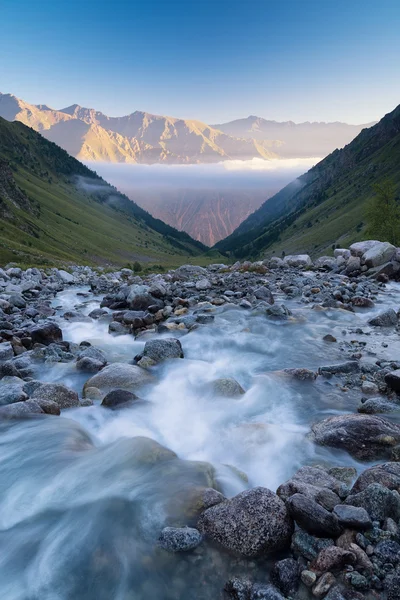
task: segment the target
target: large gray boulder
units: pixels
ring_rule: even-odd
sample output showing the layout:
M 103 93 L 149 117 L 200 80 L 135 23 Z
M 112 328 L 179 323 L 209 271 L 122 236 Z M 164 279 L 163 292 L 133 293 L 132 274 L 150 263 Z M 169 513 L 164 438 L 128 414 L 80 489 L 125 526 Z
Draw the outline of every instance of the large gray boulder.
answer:
M 44 411 L 36 401 L 32 400 L 23 401 L 14 403 L 7 406 L 0 406 L 0 420 L 11 419 L 20 419 L 25 418 L 39 414 L 44 414 Z
M 8 342 L 2 342 L 4 343 L 0 343 L 0 360 L 5 360 L 5 361 L 10 359 L 13 358 L 14 354 L 12 345 Z
M 55 402 L 61 409 L 65 409 L 80 406 L 78 394 L 64 385 L 55 383 L 42 383 L 38 382 L 30 398 L 39 402 L 39 400 L 47 400 Z
M 327 418 L 313 425 L 310 437 L 314 442 L 322 446 L 329 446 L 345 450 L 355 457 L 361 460 L 372 460 L 391 457 L 393 447 L 400 443 L 400 425 L 375 415 L 359 414 L 347 414 Z
M 107 366 L 99 373 L 90 378 L 84 385 L 83 392 L 83 397 L 91 397 L 90 388 L 95 388 L 97 391 L 96 397 L 103 399 L 107 393 L 115 389 L 125 389 L 129 391 L 133 391 L 137 389 L 141 386 L 153 382 L 153 377 L 145 370 L 138 366 L 124 363 L 114 363 Z
M 313 263 L 309 255 L 304 254 L 302 255 L 289 255 L 284 258 L 283 261 L 285 265 L 293 267 L 311 267 Z
M 350 252 L 352 256 L 362 257 L 367 251 L 375 245 L 380 243 L 379 241 L 375 240 L 369 240 L 360 242 L 353 243 L 350 247 Z
M 24 384 L 23 380 L 17 377 L 13 376 L 6 376 L 1 380 L 0 389 L 0 406 L 7 405 L 15 403 L 22 402 L 28 399 L 28 395 L 26 394 L 23 388 Z
M 49 345 L 50 343 L 62 341 L 62 330 L 56 323 L 48 322 L 32 329 L 31 328 L 30 335 L 33 343 L 39 343 L 45 345 Z
M 377 267 L 391 260 L 394 255 L 396 249 L 393 245 L 388 242 L 378 242 L 372 246 L 364 253 L 362 257 L 362 261 L 368 268 L 372 268 Z
M 283 501 L 274 493 L 266 488 L 258 487 L 239 494 L 233 498 L 220 503 L 204 511 L 198 522 L 198 528 L 204 534 L 227 549 L 234 552 L 247 557 L 256 557 L 280 550 L 289 546 L 293 528 L 293 523 Z
M 384 327 L 389 327 L 397 325 L 398 319 L 396 312 L 392 309 L 388 309 L 380 313 L 371 319 L 370 319 L 368 323 L 373 326 Z
M 171 337 L 172 338 L 154 339 L 150 340 L 145 343 L 145 346 L 142 354 L 137 356 L 136 358 L 139 362 L 142 357 L 150 358 L 154 363 L 158 363 L 170 359 L 183 358 L 184 356 L 181 344 L 179 340 Z

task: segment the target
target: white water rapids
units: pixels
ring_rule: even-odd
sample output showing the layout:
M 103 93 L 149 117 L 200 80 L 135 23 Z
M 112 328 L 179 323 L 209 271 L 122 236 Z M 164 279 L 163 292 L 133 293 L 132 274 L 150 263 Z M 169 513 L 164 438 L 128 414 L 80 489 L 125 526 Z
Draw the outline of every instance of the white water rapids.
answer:
M 187 495 L 193 487 L 216 485 L 227 497 L 258 484 L 274 490 L 304 464 L 354 465 L 359 471 L 366 467 L 342 451 L 314 446 L 306 437 L 312 423 L 334 414 L 356 411 L 361 395 L 360 390 L 341 391 L 338 380 L 318 378 L 314 383 L 294 381 L 277 371 L 290 367 L 313 368 L 346 360 L 338 344 L 327 344 L 322 338 L 330 332 L 340 341 L 363 340 L 368 342 L 366 358 L 372 361 L 383 357 L 400 360 L 400 343 L 398 333 L 386 338 L 366 325 L 368 318 L 387 307 L 400 308 L 400 286 L 392 283 L 379 298 L 375 308 L 352 313 L 333 309 L 317 311 L 294 300 L 284 301 L 296 317 L 295 322 L 270 322 L 263 313 L 257 314 L 229 306 L 215 309 L 215 321 L 185 335 L 177 331 L 186 357 L 155 367 L 156 382 L 139 392 L 144 402 L 114 412 L 97 405 L 64 411 L 61 416 L 0 424 L 0 598 L 6 600 L 204 600 L 219 599 L 225 580 L 236 574 L 256 575 L 263 582 L 269 577 L 263 561 L 242 561 L 204 543 L 195 551 L 186 555 L 171 555 L 157 547 L 156 540 L 164 524 L 190 518 L 185 511 Z M 130 362 L 143 348 L 146 337 L 137 342 L 132 336 L 109 336 L 107 322 L 73 323 L 63 320 L 62 313 L 77 307 L 86 315 L 99 305 L 100 298 L 77 296 L 84 290 L 70 289 L 59 294 L 54 303 L 65 340 L 78 343 L 84 340 L 105 350 L 109 362 Z M 81 393 L 87 376 L 77 371 L 73 362 L 39 366 L 34 376 L 45 381 L 59 381 Z M 175 452 L 179 458 L 168 464 L 144 460 L 142 447 L 132 439 L 138 436 L 148 437 Z M 239 398 L 217 398 L 207 384 L 218 377 L 234 377 L 247 392 Z M 348 333 L 360 327 L 364 333 Z

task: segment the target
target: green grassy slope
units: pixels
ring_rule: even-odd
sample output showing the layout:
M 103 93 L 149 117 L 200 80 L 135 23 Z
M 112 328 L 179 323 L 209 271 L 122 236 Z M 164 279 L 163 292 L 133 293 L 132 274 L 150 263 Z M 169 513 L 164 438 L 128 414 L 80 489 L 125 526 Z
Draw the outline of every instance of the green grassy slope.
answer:
M 372 185 L 390 177 L 400 190 L 400 106 L 371 128 L 365 129 L 349 144 L 341 150 L 337 150 L 297 180 L 290 184 L 266 202 L 229 237 L 217 244 L 216 248 L 222 252 L 228 252 L 237 257 L 257 256 L 281 252 L 283 249 L 286 253 L 303 252 L 318 255 L 327 253 L 335 243 L 344 246 L 364 238 L 366 206 L 373 194 Z
M 176 230 L 148 214 L 82 164 L 56 145 L 48 141 L 35 131 L 17 122 L 11 123 L 0 118 L 0 265 L 10 261 L 26 264 L 53 264 L 70 262 L 84 264 L 111 264 L 120 265 L 137 261 L 172 266 L 186 262 L 199 262 L 198 256 L 207 249 L 185 233 Z

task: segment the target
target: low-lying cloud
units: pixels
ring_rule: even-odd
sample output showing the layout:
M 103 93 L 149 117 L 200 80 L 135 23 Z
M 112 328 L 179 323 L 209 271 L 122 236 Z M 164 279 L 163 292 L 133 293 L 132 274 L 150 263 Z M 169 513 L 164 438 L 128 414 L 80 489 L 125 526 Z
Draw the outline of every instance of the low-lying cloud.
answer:
M 151 165 L 101 162 L 91 162 L 86 164 L 105 179 L 123 191 L 144 189 L 148 190 L 155 189 L 171 190 L 171 188 L 184 189 L 223 190 L 240 188 L 248 190 L 254 188 L 260 189 L 265 188 L 266 192 L 272 188 L 282 187 L 306 171 L 318 162 L 320 158 L 277 159 L 267 161 L 255 158 L 247 161 L 234 160 L 211 164 L 172 165 L 158 164 Z
M 210 246 L 232 233 L 247 217 L 278 191 L 318 162 L 319 158 L 280 159 L 267 161 L 255 158 L 247 161 L 234 160 L 212 164 L 171 165 L 157 164 L 153 165 L 119 164 L 99 162 L 92 162 L 87 165 L 151 214 L 176 228 L 187 232 L 194 238 Z

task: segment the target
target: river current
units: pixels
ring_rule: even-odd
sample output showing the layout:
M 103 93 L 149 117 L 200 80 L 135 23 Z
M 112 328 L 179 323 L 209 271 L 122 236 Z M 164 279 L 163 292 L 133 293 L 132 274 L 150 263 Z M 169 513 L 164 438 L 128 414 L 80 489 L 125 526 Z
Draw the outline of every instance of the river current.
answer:
M 180 336 L 185 357 L 154 368 L 155 382 L 140 391 L 142 401 L 131 407 L 113 411 L 96 405 L 63 411 L 62 415 L 0 424 L 0 598 L 7 600 L 206 600 L 219 599 L 225 580 L 234 575 L 248 575 L 262 581 L 268 581 L 268 562 L 238 559 L 204 542 L 191 554 L 169 554 L 157 546 L 157 537 L 165 524 L 193 524 L 192 493 L 196 488 L 217 486 L 228 498 L 256 485 L 274 490 L 304 464 L 353 465 L 360 471 L 366 467 L 341 451 L 316 446 L 306 438 L 312 423 L 331 415 L 356 412 L 361 396 L 360 390 L 342 390 L 339 380 L 318 378 L 315 382 L 299 382 L 282 374 L 282 369 L 293 367 L 314 368 L 347 360 L 342 347 L 351 348 L 352 339 L 367 341 L 365 360 L 400 359 L 399 334 L 384 336 L 367 325 L 368 318 L 387 307 L 400 308 L 400 285 L 391 283 L 379 297 L 374 308 L 352 313 L 341 309 L 315 310 L 295 300 L 284 301 L 296 317 L 288 322 L 268 322 L 264 314 L 227 305 L 214 309 L 215 321 L 185 335 L 178 331 L 168 335 Z M 87 341 L 105 351 L 109 362 L 130 362 L 142 350 L 147 337 L 109 336 L 107 320 L 72 324 L 61 317 L 67 310 L 77 309 L 88 315 L 101 301 L 84 289 L 72 288 L 58 294 L 53 303 L 65 340 L 77 343 Z M 80 393 L 87 376 L 77 371 L 73 362 L 37 366 L 36 378 L 49 382 L 61 382 Z M 247 392 L 239 398 L 216 398 L 209 383 L 220 377 L 234 377 Z M 177 458 L 166 463 L 149 459 L 146 437 L 177 453 Z M 331 345 L 322 339 L 330 333 L 339 341 Z

